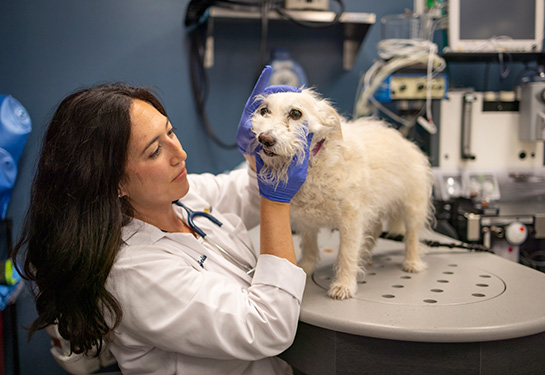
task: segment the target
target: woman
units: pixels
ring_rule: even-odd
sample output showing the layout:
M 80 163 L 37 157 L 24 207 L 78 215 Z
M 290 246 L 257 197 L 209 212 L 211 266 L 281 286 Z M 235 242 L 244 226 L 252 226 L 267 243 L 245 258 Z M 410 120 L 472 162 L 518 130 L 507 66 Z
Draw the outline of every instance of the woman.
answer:
M 238 170 L 222 175 L 188 175 L 185 166 L 187 156 L 176 136 L 164 109 L 156 98 L 147 90 L 115 84 L 81 90 L 69 96 L 60 104 L 48 128 L 32 190 L 31 203 L 22 238 L 15 251 L 14 258 L 25 244 L 24 275 L 35 284 L 38 317 L 30 329 L 30 334 L 55 323 L 75 353 L 89 353 L 106 341 L 124 374 L 261 374 L 290 373 L 289 365 L 274 357 L 290 346 L 294 338 L 305 281 L 305 273 L 296 266 L 289 219 L 289 201 L 305 180 L 308 152 L 303 162 L 294 162 L 288 183 L 276 189 L 257 177 L 254 169 Z M 257 83 L 245 109 L 237 134 L 240 149 L 244 152 L 251 137 L 249 115 L 255 107 L 255 96 L 263 92 L 271 71 L 268 66 Z M 245 245 L 251 243 L 246 229 L 260 223 L 261 246 L 257 264 Z M 222 223 L 222 227 L 205 218 L 194 216 L 194 228 L 184 207 L 200 212 L 209 211 Z M 266 89 L 275 92 L 296 88 L 280 87 Z

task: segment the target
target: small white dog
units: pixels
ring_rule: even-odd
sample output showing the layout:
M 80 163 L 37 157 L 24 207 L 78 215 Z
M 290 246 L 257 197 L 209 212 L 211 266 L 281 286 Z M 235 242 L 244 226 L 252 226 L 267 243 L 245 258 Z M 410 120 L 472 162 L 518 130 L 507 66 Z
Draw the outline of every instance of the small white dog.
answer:
M 281 184 L 289 164 L 295 155 L 301 155 L 304 142 L 305 122 L 313 135 L 307 179 L 292 201 L 292 215 L 301 234 L 303 256 L 299 263 L 307 274 L 311 274 L 319 257 L 317 234 L 320 228 L 338 229 L 340 233 L 340 245 L 335 266 L 335 277 L 327 294 L 334 299 L 348 299 L 356 293 L 358 272 L 364 271 L 364 263 L 370 260 L 372 249 L 383 228 L 383 220 L 390 234 L 403 234 L 407 254 L 402 268 L 408 272 L 418 272 L 427 268 L 419 253 L 419 231 L 429 225 L 433 216 L 431 198 L 433 183 L 431 168 L 427 158 L 416 145 L 401 136 L 399 132 L 380 121 L 365 119 L 348 122 L 338 114 L 328 101 L 319 97 L 317 93 L 308 88 L 299 93 L 289 92 L 261 96 L 262 103 L 252 117 L 252 129 L 263 148 L 260 152 L 264 165 L 262 172 L 270 174 L 276 182 Z

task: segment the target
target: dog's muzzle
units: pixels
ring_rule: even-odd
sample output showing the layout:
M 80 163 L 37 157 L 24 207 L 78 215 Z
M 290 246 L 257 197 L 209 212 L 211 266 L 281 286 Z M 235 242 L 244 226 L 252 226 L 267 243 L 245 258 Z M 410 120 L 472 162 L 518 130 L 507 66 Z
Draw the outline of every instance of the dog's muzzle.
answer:
M 263 147 L 263 152 L 268 156 L 275 156 L 277 155 L 273 152 L 268 149 L 272 147 L 276 144 L 276 140 L 271 136 L 265 133 L 261 133 L 258 137 L 259 144 L 260 143 Z

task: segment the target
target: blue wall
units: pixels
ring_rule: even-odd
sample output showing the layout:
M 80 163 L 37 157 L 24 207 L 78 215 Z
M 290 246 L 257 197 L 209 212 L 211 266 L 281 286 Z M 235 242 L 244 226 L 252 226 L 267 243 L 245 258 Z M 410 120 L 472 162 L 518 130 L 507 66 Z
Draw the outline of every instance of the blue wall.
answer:
M 33 129 L 19 165 L 19 174 L 8 213 L 13 222 L 16 237 L 20 229 L 29 200 L 29 191 L 44 129 L 53 109 L 63 97 L 78 87 L 108 81 L 126 81 L 132 84 L 157 87 L 181 141 L 189 155 L 188 168 L 193 172 L 219 172 L 233 167 L 243 160 L 238 151 L 221 149 L 208 138 L 199 126 L 193 104 L 188 69 L 187 43 L 183 22 L 187 0 L 104 0 L 84 1 L 62 0 L 0 1 L 0 93 L 13 95 L 27 108 L 33 121 Z M 244 104 L 253 86 L 258 70 L 259 26 L 217 25 L 215 66 L 209 70 L 210 90 L 207 112 L 214 129 L 228 143 L 234 143 L 237 123 Z M 342 113 L 351 113 L 360 74 L 368 69 L 377 57 L 375 46 L 380 36 L 380 22 L 376 23 L 370 30 L 351 71 L 343 71 L 340 40 L 322 31 L 313 33 L 297 28 L 282 29 L 277 36 L 271 36 L 268 46 L 287 45 L 293 55 L 305 68 L 309 82 L 325 96 L 331 98 Z M 28 344 L 24 338 L 26 334 L 20 329 L 21 374 L 64 374 L 49 355 L 47 334 L 39 333 Z M 385 15 L 402 13 L 406 9 L 412 9 L 413 0 L 370 1 L 366 0 L 345 0 L 346 11 L 375 13 L 378 20 Z M 27 325 L 36 317 L 31 297 L 25 292 L 17 301 L 19 325 Z M 478 85 L 484 70 L 483 64 L 466 68 L 468 72 L 457 75 L 459 85 Z M 504 85 L 512 86 L 514 73 Z M 490 71 L 491 77 L 498 77 L 493 66 Z

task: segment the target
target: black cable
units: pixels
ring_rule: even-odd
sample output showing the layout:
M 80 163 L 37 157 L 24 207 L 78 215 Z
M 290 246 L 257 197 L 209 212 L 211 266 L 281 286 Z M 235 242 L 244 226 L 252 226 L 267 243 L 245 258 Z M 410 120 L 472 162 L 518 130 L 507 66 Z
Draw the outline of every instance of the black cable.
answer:
M 290 21 L 303 26 L 312 28 L 327 27 L 337 24 L 345 9 L 343 0 L 335 0 L 339 5 L 339 9 L 336 13 L 334 19 L 328 23 L 318 23 L 306 22 L 293 19 L 283 8 L 283 1 L 277 0 L 191 0 L 188 5 L 186 12 L 185 23 L 189 39 L 189 64 L 191 84 L 197 113 L 201 124 L 207 135 L 219 146 L 226 149 L 237 149 L 237 144 L 229 144 L 224 142 L 214 131 L 206 114 L 205 107 L 209 91 L 207 75 L 204 65 L 204 57 L 206 42 L 206 30 L 202 30 L 207 26 L 208 17 L 207 13 L 210 6 L 217 6 L 236 10 L 261 11 L 262 18 L 259 63 L 259 72 L 265 63 L 267 48 L 268 27 L 269 23 L 268 13 L 272 10 L 277 11 L 281 16 Z
M 490 62 L 486 62 L 483 76 L 484 80 L 483 85 L 483 92 L 489 91 L 488 90 L 488 84 L 489 66 Z
M 208 81 L 204 65 L 204 45 L 205 41 L 201 43 L 202 34 L 201 30 L 195 29 L 189 34 L 190 46 L 189 63 L 191 84 L 197 112 L 202 126 L 207 135 L 219 146 L 226 149 L 233 149 L 237 148 L 237 144 L 229 144 L 222 141 L 218 135 L 216 135 L 207 117 L 205 109 L 205 105 L 208 95 Z
M 268 14 L 272 6 L 272 0 L 264 0 L 261 7 L 261 33 L 260 50 L 258 64 L 258 70 L 257 74 L 258 78 L 262 68 L 265 64 L 267 49 L 268 30 L 269 22 Z

